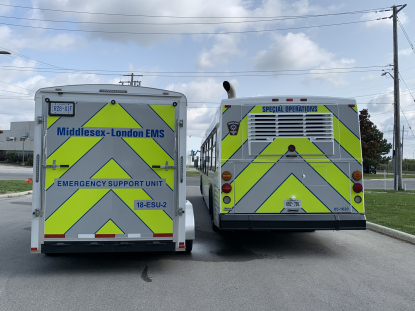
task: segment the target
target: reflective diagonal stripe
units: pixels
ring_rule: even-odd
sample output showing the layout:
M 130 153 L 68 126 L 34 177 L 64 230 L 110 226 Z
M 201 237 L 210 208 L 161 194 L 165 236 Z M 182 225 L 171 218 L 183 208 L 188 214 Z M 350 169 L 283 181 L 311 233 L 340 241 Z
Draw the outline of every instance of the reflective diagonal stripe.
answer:
M 161 166 L 165 166 L 167 160 L 170 166 L 174 166 L 174 161 L 153 139 L 147 138 L 123 138 L 126 143 L 131 147 L 150 168 L 154 165 Z M 174 170 L 171 169 L 167 171 L 164 169 L 152 169 L 160 178 L 165 179 L 168 186 L 172 189 L 174 189 Z
M 109 189 L 79 189 L 48 218 L 45 222 L 45 234 L 65 234 L 74 224 L 110 191 Z
M 62 145 L 47 158 L 46 163 L 48 165 L 53 165 L 53 160 L 56 159 L 57 161 L 56 165 L 69 165 L 69 168 L 58 167 L 54 170 L 51 168 L 47 168 L 46 175 L 46 190 L 54 183 L 55 178 L 59 178 L 90 150 L 103 138 L 100 137 L 71 137 L 62 144 Z
M 95 234 L 125 234 L 110 218 L 100 229 L 95 232 Z
M 301 183 L 299 179 L 292 174 L 290 175 L 260 206 L 256 212 L 257 213 L 280 213 L 281 209 L 284 205 L 284 200 L 289 200 L 292 195 L 296 196 L 297 198 L 301 198 L 302 207 L 305 212 L 310 213 L 332 213 L 309 189 Z
M 112 128 L 142 128 L 140 124 L 118 103 L 114 104 L 108 103 L 100 110 L 88 121 L 82 127 L 89 127 Z
M 50 128 L 54 123 L 60 119 L 60 117 L 56 116 L 48 116 L 47 119 L 47 128 Z
M 160 234 L 161 233 L 173 233 L 173 220 L 162 210 L 134 210 L 134 200 L 153 200 L 144 190 L 140 189 L 114 189 L 114 191 L 117 195 L 154 233 Z
M 175 107 L 171 105 L 149 105 L 160 118 L 174 131 L 175 127 Z
M 244 197 L 247 192 L 251 190 L 256 183 L 265 175 L 274 164 L 275 163 L 262 163 L 259 165 L 249 165 L 235 180 L 236 187 L 235 190 L 235 202 L 236 204 Z
M 353 134 L 345 125 L 340 122 L 339 123 L 340 141 L 338 141 L 343 148 L 351 155 L 356 159 L 359 161 L 361 158 L 361 152 L 360 143 L 361 145 L 360 139 Z
M 92 179 L 107 179 L 111 178 L 118 179 L 131 179 L 131 177 L 114 159 L 110 159 L 107 163 L 94 174 L 91 178 Z

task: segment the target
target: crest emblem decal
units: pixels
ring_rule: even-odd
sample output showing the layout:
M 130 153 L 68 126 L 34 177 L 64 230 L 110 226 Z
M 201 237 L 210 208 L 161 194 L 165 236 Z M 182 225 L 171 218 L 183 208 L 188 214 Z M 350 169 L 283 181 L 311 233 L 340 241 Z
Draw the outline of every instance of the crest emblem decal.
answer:
M 240 123 L 236 121 L 231 121 L 227 123 L 228 128 L 230 136 L 234 136 L 238 134 L 239 126 Z

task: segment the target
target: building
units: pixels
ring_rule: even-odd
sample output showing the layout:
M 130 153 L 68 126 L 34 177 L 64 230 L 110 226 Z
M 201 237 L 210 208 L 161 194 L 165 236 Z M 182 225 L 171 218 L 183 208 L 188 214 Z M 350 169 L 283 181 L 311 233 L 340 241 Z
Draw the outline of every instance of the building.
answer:
M 2 134 L 0 131 L 0 161 L 5 161 L 8 153 L 16 153 L 18 161 L 22 161 L 24 156 L 26 161 L 28 157 L 33 157 L 34 143 L 34 121 L 24 121 L 20 122 L 10 122 L 10 130 L 3 130 Z

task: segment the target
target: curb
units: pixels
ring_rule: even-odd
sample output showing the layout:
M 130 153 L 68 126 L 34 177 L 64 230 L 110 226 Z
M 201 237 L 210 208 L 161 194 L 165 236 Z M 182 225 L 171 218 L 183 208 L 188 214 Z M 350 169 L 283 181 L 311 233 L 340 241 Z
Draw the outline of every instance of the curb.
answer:
M 367 226 L 367 229 L 369 229 L 376 232 L 399 239 L 410 243 L 415 244 L 415 236 L 410 234 L 406 233 L 393 229 L 379 225 L 370 222 L 366 222 Z
M 0 198 L 9 198 L 21 196 L 32 194 L 32 191 L 24 191 L 26 192 L 13 193 L 0 195 Z

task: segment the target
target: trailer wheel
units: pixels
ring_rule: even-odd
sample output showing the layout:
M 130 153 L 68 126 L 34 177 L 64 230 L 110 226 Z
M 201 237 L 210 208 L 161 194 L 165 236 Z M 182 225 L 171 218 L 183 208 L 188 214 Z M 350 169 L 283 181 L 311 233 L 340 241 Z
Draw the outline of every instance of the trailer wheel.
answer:
M 186 253 L 190 254 L 192 250 L 193 246 L 193 240 L 186 240 L 185 242 L 185 246 L 186 248 L 185 253 Z

